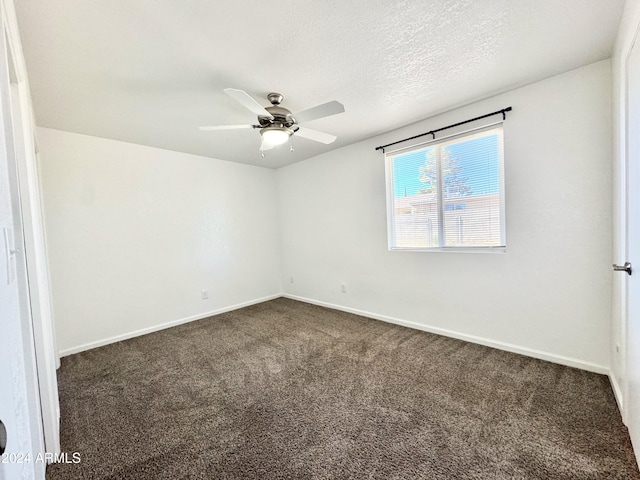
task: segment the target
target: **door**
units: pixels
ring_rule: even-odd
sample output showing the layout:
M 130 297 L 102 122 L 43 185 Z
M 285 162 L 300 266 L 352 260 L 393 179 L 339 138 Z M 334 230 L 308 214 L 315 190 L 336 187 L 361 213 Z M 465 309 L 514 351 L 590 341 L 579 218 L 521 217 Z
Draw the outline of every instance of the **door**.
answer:
M 16 172 L 20 206 L 20 228 L 15 228 L 16 236 L 20 236 L 22 256 L 27 262 L 21 261 L 19 265 L 21 271 L 20 280 L 27 293 L 23 296 L 29 300 L 25 307 L 29 312 L 32 327 L 25 333 L 25 338 L 32 338 L 34 342 L 37 392 L 40 399 L 40 410 L 43 426 L 45 447 L 48 453 L 60 452 L 59 429 L 59 409 L 56 371 L 58 359 L 54 336 L 44 229 L 34 134 L 34 125 L 23 55 L 22 55 L 13 5 L 11 1 L 1 0 L 3 10 L 3 23 L 6 53 L 5 65 L 9 87 L 8 96 L 2 99 L 10 117 L 9 128 L 5 128 L 7 146 L 17 167 Z
M 4 426 L 1 442 L 6 449 L 0 463 L 0 480 L 44 478 L 45 464 L 36 457 L 44 451 L 44 445 L 37 375 L 26 266 L 17 164 L 13 142 L 13 137 L 8 64 L 8 55 L 5 32 L 5 11 L 3 7 L 0 11 L 0 316 L 0 419 Z M 6 429 L 6 446 L 5 441 L 4 429 Z
M 626 221 L 627 259 L 635 269 L 630 276 L 623 272 L 618 272 L 617 275 L 625 275 L 627 284 L 626 375 L 627 400 L 626 405 L 626 419 L 636 456 L 640 465 L 640 40 L 637 36 L 635 42 L 630 51 L 627 63 L 627 154 L 626 158 L 627 168 L 627 216 Z
M 15 63 L 15 55 L 9 54 L 9 69 L 13 148 L 16 159 L 20 196 L 22 230 L 24 237 L 24 251 L 26 259 L 26 275 L 33 334 L 35 346 L 38 386 L 41 402 L 41 411 L 44 429 L 45 447 L 48 452 L 55 453 L 60 452 L 59 427 L 59 409 L 56 368 L 57 358 L 49 291 L 49 282 L 42 211 L 36 153 L 30 113 L 26 106 L 28 98 L 24 77 Z M 7 38 L 7 42 L 11 53 L 11 39 Z

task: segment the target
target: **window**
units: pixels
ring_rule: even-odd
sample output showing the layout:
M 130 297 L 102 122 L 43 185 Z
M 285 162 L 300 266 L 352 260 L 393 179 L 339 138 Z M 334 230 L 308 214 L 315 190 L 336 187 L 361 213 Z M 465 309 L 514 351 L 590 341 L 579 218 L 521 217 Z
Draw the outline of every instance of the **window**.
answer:
M 502 126 L 494 126 L 407 148 L 386 154 L 389 250 L 443 251 L 460 250 L 486 251 L 492 249 L 503 251 L 505 246 L 503 155 Z

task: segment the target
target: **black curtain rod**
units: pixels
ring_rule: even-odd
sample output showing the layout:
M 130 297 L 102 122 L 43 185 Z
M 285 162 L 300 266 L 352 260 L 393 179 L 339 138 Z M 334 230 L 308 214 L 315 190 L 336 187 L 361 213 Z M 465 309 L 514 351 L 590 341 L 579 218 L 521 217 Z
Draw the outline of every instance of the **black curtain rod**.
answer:
M 435 141 L 435 133 L 448 129 L 495 115 L 502 114 L 504 121 L 506 118 L 506 112 L 512 111 L 512 107 L 510 106 L 503 109 L 490 113 L 467 120 L 450 125 L 434 130 L 410 137 L 394 142 L 384 145 L 376 147 L 375 150 L 379 150 L 382 149 L 384 153 L 384 148 L 400 143 L 417 138 L 428 135 L 432 135 Z

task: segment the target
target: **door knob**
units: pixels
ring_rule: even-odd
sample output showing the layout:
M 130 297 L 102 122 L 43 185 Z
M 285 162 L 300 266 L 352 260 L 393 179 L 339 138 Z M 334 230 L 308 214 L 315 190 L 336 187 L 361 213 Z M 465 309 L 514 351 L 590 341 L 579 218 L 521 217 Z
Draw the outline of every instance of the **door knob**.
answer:
M 6 429 L 2 421 L 0 421 L 0 455 L 1 455 L 5 452 L 7 441 L 7 434 Z
M 613 265 L 613 270 L 616 271 L 625 271 L 628 275 L 632 275 L 632 266 L 630 262 L 624 262 L 626 263 L 622 266 L 614 264 Z

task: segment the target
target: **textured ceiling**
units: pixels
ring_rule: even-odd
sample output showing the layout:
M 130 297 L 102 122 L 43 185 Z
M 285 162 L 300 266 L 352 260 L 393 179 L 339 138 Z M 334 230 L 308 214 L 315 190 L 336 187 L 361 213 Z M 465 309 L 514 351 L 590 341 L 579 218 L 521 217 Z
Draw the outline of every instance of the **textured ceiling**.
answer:
M 440 111 L 610 57 L 624 4 L 624 0 L 280 0 L 276 2 L 179 0 L 15 0 L 38 126 L 47 127 L 268 167 L 283 166 L 416 121 Z M 228 87 L 243 89 L 267 106 L 266 93 L 274 91 L 285 95 L 284 106 L 295 112 L 335 99 L 345 104 L 346 113 L 310 122 L 304 126 L 339 136 L 337 142 L 326 146 L 303 138 L 293 138 L 294 153 L 287 146 L 265 152 L 265 159 L 259 155 L 259 132 L 251 130 L 201 132 L 198 125 L 255 123 L 255 116 L 221 91 Z

